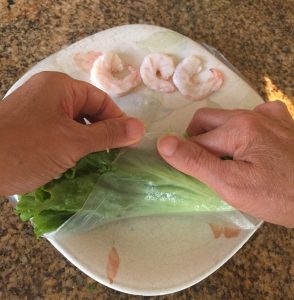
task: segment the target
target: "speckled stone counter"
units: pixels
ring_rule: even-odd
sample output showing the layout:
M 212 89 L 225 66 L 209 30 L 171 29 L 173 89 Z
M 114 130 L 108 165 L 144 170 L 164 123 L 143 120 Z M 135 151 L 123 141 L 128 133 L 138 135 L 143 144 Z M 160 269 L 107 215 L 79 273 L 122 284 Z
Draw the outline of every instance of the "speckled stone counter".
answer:
M 36 0 L 0 0 L 0 97 L 2 97 L 12 84 L 26 71 L 36 63 L 51 54 L 84 37 L 104 29 L 123 24 L 138 23 L 156 24 L 175 30 L 196 40 L 206 42 L 221 51 L 249 80 L 265 100 L 282 99 L 293 113 L 294 91 L 294 6 L 292 0 L 275 1 L 201 0 L 188 1 L 124 0 L 74 0 L 70 1 Z M 0 299 L 142 299 L 113 291 L 95 282 L 83 274 L 68 262 L 45 239 L 36 240 L 29 224 L 20 222 L 7 200 L 0 199 Z M 294 299 L 294 231 L 266 223 L 235 256 L 215 273 L 197 285 L 173 295 L 151 298 L 152 299 Z

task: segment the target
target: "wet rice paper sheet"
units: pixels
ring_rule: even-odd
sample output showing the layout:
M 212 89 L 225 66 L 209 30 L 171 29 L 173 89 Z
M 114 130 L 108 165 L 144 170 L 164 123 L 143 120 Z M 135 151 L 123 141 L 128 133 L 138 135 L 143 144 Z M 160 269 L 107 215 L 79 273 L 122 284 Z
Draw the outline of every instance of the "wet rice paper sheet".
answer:
M 259 226 L 260 221 L 231 207 L 203 183 L 174 169 L 160 158 L 156 149 L 156 140 L 162 135 L 167 133 L 184 134 L 180 123 L 177 127 L 169 125 L 175 123 L 168 121 L 171 113 L 180 115 L 195 108 L 195 103 L 182 99 L 167 109 L 166 103 L 161 101 L 159 93 L 152 92 L 153 96 L 147 95 L 143 100 L 134 98 L 128 99 L 122 99 L 124 108 L 128 112 L 139 104 L 142 118 L 147 126 L 147 132 L 143 141 L 138 148 L 122 150 L 113 165 L 113 171 L 101 175 L 92 191 L 89 195 L 82 208 L 62 225 L 58 230 L 53 233 L 54 238 L 61 238 L 90 231 L 99 226 L 122 219 L 141 217 L 175 215 L 184 217 L 192 214 L 200 223 L 208 223 L 216 236 L 222 232 L 229 235 L 236 230 L 251 230 Z M 242 76 L 218 51 L 207 45 L 203 45 L 212 55 L 216 57 L 240 77 Z M 228 229 L 233 232 L 224 232 Z
M 209 224 L 218 228 L 253 229 L 259 224 L 258 220 L 244 214 L 230 206 L 218 196 L 218 194 L 196 179 L 176 170 L 160 158 L 156 150 L 157 134 L 147 134 L 143 142 L 138 148 L 122 150 L 114 162 L 112 171 L 105 173 L 100 176 L 82 208 L 59 228 L 54 234 L 54 238 L 63 238 L 71 235 L 80 234 L 94 229 L 99 226 L 122 219 L 139 217 L 175 215 L 184 217 L 191 214 L 200 222 Z

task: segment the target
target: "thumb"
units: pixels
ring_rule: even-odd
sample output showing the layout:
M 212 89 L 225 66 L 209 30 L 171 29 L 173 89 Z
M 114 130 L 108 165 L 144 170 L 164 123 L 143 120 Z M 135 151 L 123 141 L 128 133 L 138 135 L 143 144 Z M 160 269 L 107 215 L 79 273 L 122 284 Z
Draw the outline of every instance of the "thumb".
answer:
M 116 118 L 108 119 L 96 122 L 89 125 L 80 125 L 84 128 L 82 129 L 83 141 L 84 144 L 81 150 L 84 152 L 80 155 L 85 155 L 92 152 L 101 151 L 108 149 L 117 148 L 128 146 L 133 144 L 139 141 L 143 136 L 145 131 L 144 124 L 137 119 L 128 117 L 122 117 Z
M 235 188 L 237 187 L 242 175 L 248 166 L 244 162 L 240 161 L 222 160 L 209 152 L 197 144 L 187 140 L 184 140 L 174 136 L 165 136 L 160 138 L 157 144 L 158 150 L 163 159 L 178 170 L 203 182 L 213 189 L 226 200 L 232 199 L 232 197 L 235 193 Z

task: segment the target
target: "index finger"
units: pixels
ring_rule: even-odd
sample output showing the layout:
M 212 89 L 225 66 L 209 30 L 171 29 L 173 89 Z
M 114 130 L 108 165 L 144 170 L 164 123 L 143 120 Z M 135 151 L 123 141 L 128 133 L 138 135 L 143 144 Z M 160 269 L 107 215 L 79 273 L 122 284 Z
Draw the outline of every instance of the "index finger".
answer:
M 276 100 L 274 101 L 263 103 L 257 106 L 252 110 L 266 116 L 268 116 L 274 119 L 282 120 L 286 120 L 287 121 L 292 120 L 292 117 L 286 106 L 283 102 L 279 100 Z
M 73 113 L 75 119 L 81 117 L 86 117 L 92 122 L 114 118 L 118 118 L 124 116 L 125 114 L 115 103 L 110 96 L 103 91 L 88 83 L 81 81 L 75 80 L 72 84 L 73 94 L 74 92 L 74 108 L 73 106 L 74 115 Z
M 189 136 L 196 136 L 203 133 L 210 131 L 219 127 L 229 120 L 231 117 L 235 116 L 244 112 L 246 110 L 237 109 L 233 110 L 221 109 L 205 108 L 201 108 L 195 113 L 186 131 Z

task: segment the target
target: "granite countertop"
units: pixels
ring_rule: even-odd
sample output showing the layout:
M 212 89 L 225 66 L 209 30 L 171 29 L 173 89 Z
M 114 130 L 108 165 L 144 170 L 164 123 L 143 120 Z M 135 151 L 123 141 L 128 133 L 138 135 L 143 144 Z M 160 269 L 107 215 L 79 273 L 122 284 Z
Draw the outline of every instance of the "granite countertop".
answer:
M 293 82 L 294 58 L 294 8 L 292 0 L 277 1 L 199 0 L 190 1 L 164 0 L 160 1 L 152 0 L 102 0 L 98 1 L 84 0 L 60 1 L 46 0 L 0 0 L 0 97 L 2 98 L 11 85 L 25 72 L 36 63 L 51 54 L 72 43 L 98 31 L 118 25 L 134 23 L 145 23 L 159 25 L 175 30 L 196 40 L 205 42 L 216 48 L 226 56 L 228 60 L 244 74 L 265 100 L 282 99 L 294 115 L 294 87 Z M 75 268 L 44 239 L 36 240 L 30 224 L 20 222 L 7 200 L 0 198 L 0 299 L 141 299 L 111 290 L 95 282 Z M 294 299 L 294 231 L 279 226 L 264 224 L 242 249 L 222 267 L 212 275 L 195 286 L 173 295 L 149 298 L 157 299 Z

